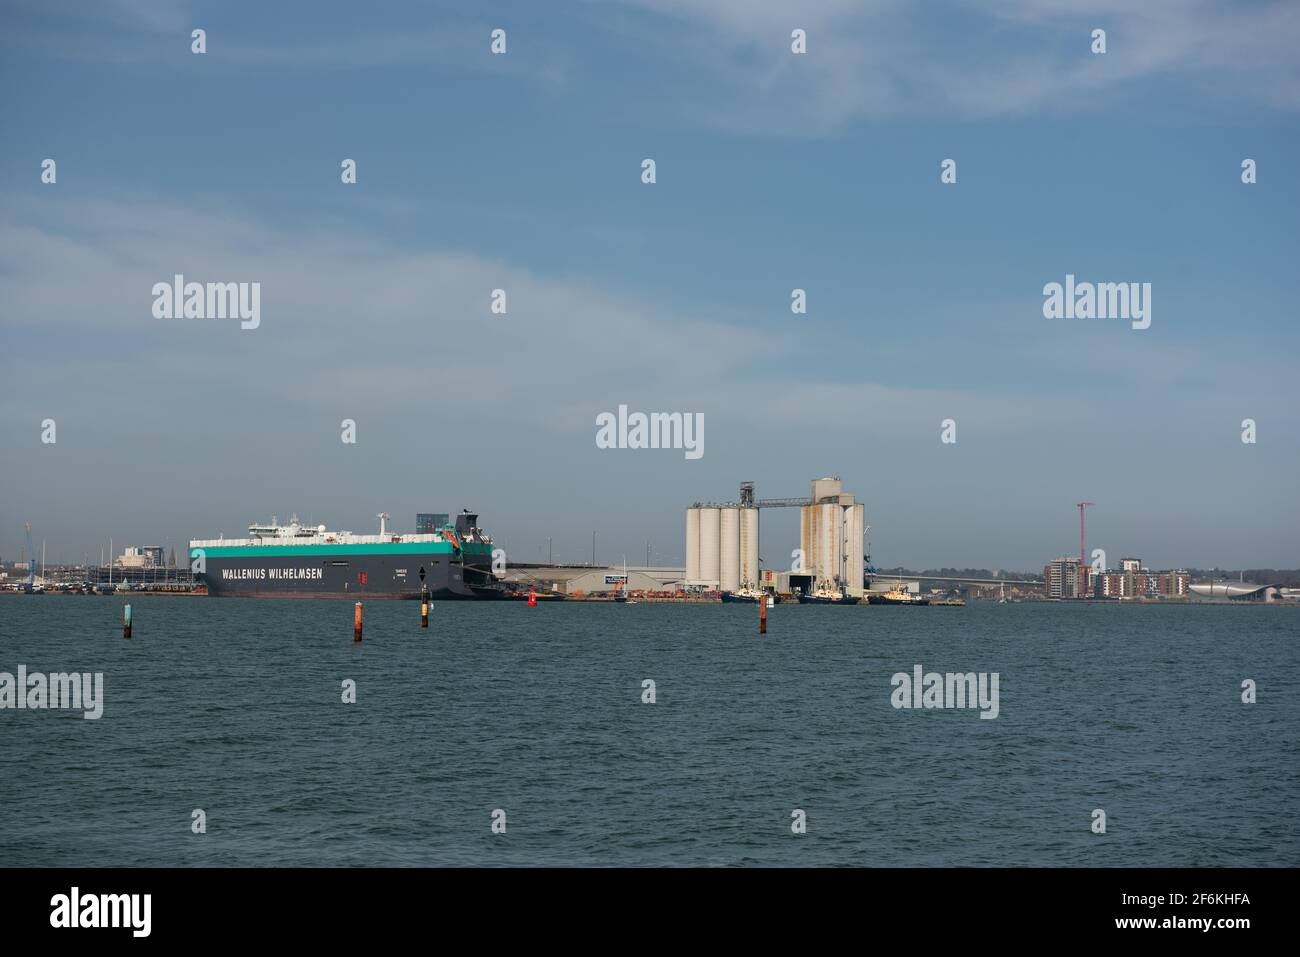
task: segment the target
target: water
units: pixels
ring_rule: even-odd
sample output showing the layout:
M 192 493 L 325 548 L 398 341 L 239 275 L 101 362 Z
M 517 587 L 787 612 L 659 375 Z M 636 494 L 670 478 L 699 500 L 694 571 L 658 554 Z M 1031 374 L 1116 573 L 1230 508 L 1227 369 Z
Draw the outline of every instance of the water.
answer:
M 435 604 L 428 632 L 420 630 L 416 602 L 368 603 L 363 644 L 353 644 L 351 601 L 273 601 L 133 596 L 134 637 L 122 640 L 121 599 L 71 596 L 0 597 L 0 671 L 104 671 L 105 710 L 97 722 L 70 711 L 0 711 L 0 865 L 997 865 L 1098 866 L 1295 865 L 1300 862 L 1299 608 L 972 603 L 964 608 L 776 606 L 760 639 L 753 605 Z M 978 711 L 897 711 L 890 706 L 891 675 L 921 662 L 927 670 L 1000 672 L 1000 717 L 981 721 Z M 1258 682 L 1258 704 L 1240 703 L 1244 678 Z M 1093 808 L 1107 813 L 1107 834 L 1090 833 Z M 357 704 L 341 703 L 341 681 L 357 681 Z M 190 833 L 194 808 L 207 812 L 207 834 Z M 791 834 L 791 811 L 807 813 L 807 834 Z M 491 834 L 491 813 L 506 810 L 507 834 Z M 657 704 L 640 702 L 646 678 L 656 681 Z

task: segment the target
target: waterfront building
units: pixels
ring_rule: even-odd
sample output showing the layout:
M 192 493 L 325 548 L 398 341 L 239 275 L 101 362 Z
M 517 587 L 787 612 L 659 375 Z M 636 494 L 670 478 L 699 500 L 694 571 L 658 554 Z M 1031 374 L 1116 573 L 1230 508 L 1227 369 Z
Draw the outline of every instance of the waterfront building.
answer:
M 1076 598 L 1086 594 L 1083 589 L 1087 572 L 1086 567 L 1081 569 L 1079 559 L 1075 557 L 1060 557 L 1049 563 L 1044 569 L 1045 591 L 1048 598 Z

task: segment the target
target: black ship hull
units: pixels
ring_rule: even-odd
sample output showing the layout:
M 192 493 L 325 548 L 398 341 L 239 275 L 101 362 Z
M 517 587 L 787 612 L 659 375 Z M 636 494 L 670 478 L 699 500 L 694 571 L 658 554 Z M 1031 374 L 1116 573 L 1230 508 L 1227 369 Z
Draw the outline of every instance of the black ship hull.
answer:
M 315 597 L 369 599 L 419 599 L 426 594 L 432 600 L 478 600 L 503 598 L 504 594 L 491 573 L 489 555 L 456 560 L 446 554 L 346 555 L 317 554 L 288 557 L 207 557 L 206 570 L 196 575 L 196 581 L 207 586 L 209 596 L 282 598 Z
M 804 594 L 801 594 L 798 599 L 800 604 L 844 605 L 851 605 L 858 604 L 861 599 L 857 597 L 847 596 L 835 599 Z

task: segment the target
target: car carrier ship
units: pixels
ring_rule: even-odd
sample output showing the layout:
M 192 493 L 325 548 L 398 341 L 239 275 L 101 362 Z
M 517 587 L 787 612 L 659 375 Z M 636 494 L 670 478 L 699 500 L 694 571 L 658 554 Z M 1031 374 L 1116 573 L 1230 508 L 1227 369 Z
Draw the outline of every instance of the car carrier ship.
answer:
M 478 528 L 478 515 L 465 510 L 444 526 L 428 533 L 398 534 L 387 531 L 387 513 L 380 514 L 378 536 L 329 531 L 325 526 L 302 526 L 294 515 L 288 524 L 250 524 L 248 539 L 190 540 L 190 555 L 196 582 L 206 585 L 208 595 L 244 597 L 336 597 L 416 599 L 426 594 L 433 599 L 487 599 L 505 597 L 492 572 L 492 540 Z

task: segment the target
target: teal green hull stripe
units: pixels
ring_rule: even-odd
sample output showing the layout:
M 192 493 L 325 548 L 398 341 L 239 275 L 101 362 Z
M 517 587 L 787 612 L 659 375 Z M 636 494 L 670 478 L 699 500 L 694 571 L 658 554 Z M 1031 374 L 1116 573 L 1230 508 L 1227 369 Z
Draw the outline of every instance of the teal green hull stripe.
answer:
M 215 558 L 306 557 L 318 556 L 322 558 L 352 555 L 453 555 L 453 548 L 449 542 L 427 542 L 423 543 L 395 543 L 281 546 L 208 547 L 202 549 L 206 557 Z M 463 554 L 486 555 L 491 553 L 488 545 L 472 543 L 464 545 Z

